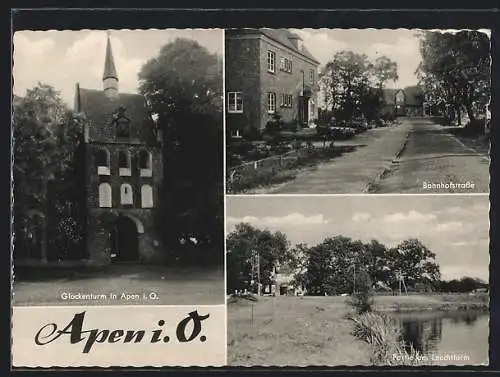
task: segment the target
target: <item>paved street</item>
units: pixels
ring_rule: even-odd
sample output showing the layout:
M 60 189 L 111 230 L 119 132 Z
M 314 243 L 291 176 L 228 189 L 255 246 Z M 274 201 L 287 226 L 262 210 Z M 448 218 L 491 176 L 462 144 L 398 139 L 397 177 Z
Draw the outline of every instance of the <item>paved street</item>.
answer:
M 401 124 L 393 127 L 372 129 L 348 142 L 357 144 L 357 149 L 329 162 L 318 165 L 317 169 L 300 173 L 294 180 L 269 189 L 266 193 L 293 194 L 328 194 L 372 192 L 377 193 L 412 193 L 469 192 L 476 193 L 489 191 L 489 160 L 486 156 L 467 146 L 440 126 L 424 119 L 403 119 Z M 467 188 L 450 187 L 424 189 L 424 182 L 438 184 L 466 184 Z
M 473 149 L 467 146 L 440 126 L 423 119 L 410 121 L 411 126 L 408 142 L 402 154 L 395 160 L 390 169 L 373 188 L 372 192 L 381 193 L 450 193 L 454 192 L 465 193 L 489 193 L 489 160 L 483 148 L 483 153 L 479 153 L 477 149 Z M 454 186 L 450 184 L 466 184 L 465 187 Z M 434 183 L 440 185 L 429 188 L 429 183 Z M 444 186 L 450 183 L 449 187 Z
M 372 180 L 386 168 L 389 167 L 394 157 L 401 149 L 411 126 L 407 123 L 392 127 L 373 129 L 358 135 L 347 142 L 337 142 L 357 146 L 356 150 L 336 158 L 330 162 L 318 165 L 317 169 L 300 173 L 295 179 L 269 191 L 273 193 L 288 194 L 327 194 L 350 193 L 363 193 Z

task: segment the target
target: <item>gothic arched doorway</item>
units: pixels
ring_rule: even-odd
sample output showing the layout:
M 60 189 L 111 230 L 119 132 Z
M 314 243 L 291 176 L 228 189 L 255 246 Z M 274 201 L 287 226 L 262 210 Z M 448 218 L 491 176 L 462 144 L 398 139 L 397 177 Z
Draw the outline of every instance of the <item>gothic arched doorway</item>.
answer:
M 111 234 L 111 257 L 112 261 L 120 262 L 133 261 L 137 261 L 139 258 L 139 248 L 138 231 L 136 223 L 131 218 L 124 216 L 119 216 L 115 222 Z

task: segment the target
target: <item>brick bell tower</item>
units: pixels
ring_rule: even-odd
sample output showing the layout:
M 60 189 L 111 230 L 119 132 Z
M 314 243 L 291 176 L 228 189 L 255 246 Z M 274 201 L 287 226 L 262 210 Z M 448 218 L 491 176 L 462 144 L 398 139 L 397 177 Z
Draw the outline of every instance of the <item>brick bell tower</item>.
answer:
M 159 200 L 158 195 L 162 179 L 162 159 L 161 136 L 154 123 L 148 101 L 140 94 L 119 92 L 119 80 L 112 49 L 110 37 L 108 32 L 102 81 L 103 90 L 85 89 L 76 84 L 75 105 L 76 111 L 85 113 L 88 121 L 85 131 L 86 169 L 85 173 L 86 205 L 86 242 L 87 256 L 91 264 L 128 263 L 157 263 L 165 257 L 154 222 Z

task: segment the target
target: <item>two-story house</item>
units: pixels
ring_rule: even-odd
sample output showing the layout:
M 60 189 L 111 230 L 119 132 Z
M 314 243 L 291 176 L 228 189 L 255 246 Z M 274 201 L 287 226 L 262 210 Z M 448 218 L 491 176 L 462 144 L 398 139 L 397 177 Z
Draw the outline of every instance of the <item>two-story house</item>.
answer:
M 299 36 L 285 29 L 228 29 L 225 33 L 225 57 L 226 115 L 226 126 L 234 137 L 243 136 L 248 133 L 263 130 L 273 114 L 278 113 L 286 123 L 296 122 L 304 128 L 317 118 L 318 110 L 317 102 L 318 62 L 307 49 Z

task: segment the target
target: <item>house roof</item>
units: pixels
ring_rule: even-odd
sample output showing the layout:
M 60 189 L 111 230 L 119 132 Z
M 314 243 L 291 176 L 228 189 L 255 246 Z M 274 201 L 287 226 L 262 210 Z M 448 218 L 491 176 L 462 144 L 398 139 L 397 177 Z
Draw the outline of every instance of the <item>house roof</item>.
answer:
M 286 29 L 271 29 L 263 28 L 258 31 L 270 38 L 276 41 L 293 50 L 297 53 L 306 57 L 314 61 L 319 65 L 319 63 L 308 50 L 303 44 L 301 51 L 292 43 L 290 39 L 302 39 L 298 35 L 293 33 Z
M 388 104 L 394 104 L 395 102 L 395 95 L 398 90 L 399 89 L 390 89 L 386 88 L 384 89 L 383 90 L 383 98 L 385 103 Z
M 422 104 L 423 98 L 423 91 L 417 86 L 408 86 L 403 89 L 405 96 L 405 104 L 409 106 L 418 106 Z M 387 89 L 383 89 L 383 94 L 384 100 L 386 104 L 395 104 L 395 96 L 397 92 L 402 89 L 391 89 L 385 88 Z
M 423 101 L 423 96 L 424 94 L 421 88 L 417 86 L 409 86 L 405 88 L 404 89 L 404 90 L 406 98 L 406 105 L 415 106 L 421 105 Z
M 131 121 L 132 125 L 138 122 L 142 123 L 147 115 L 147 111 L 145 98 L 141 94 L 125 93 L 120 93 L 118 98 L 115 99 L 106 97 L 103 90 L 97 90 L 81 88 L 77 87 L 77 91 L 76 95 L 77 99 L 76 110 L 85 113 L 88 119 L 99 123 L 111 121 L 114 113 L 119 107 L 125 108 L 127 116 Z
M 296 39 L 303 40 L 297 34 L 293 33 L 286 29 L 277 29 L 261 28 L 259 29 L 233 29 L 226 33 L 227 36 L 242 34 L 260 34 L 264 35 L 269 38 L 292 50 L 298 54 L 303 56 L 313 61 L 319 66 L 319 61 L 311 54 L 307 48 L 303 44 L 301 50 L 298 49 L 290 39 Z
M 97 129 L 100 129 L 107 134 L 110 125 L 113 124 L 113 118 L 120 107 L 125 109 L 125 115 L 130 121 L 130 125 L 135 139 L 149 142 L 153 142 L 155 138 L 154 131 L 154 127 L 144 96 L 139 94 L 127 93 L 120 93 L 118 98 L 107 98 L 103 90 L 97 90 L 80 88 L 77 84 L 75 96 L 75 110 L 84 113 L 90 122 L 90 139 L 99 138 Z

